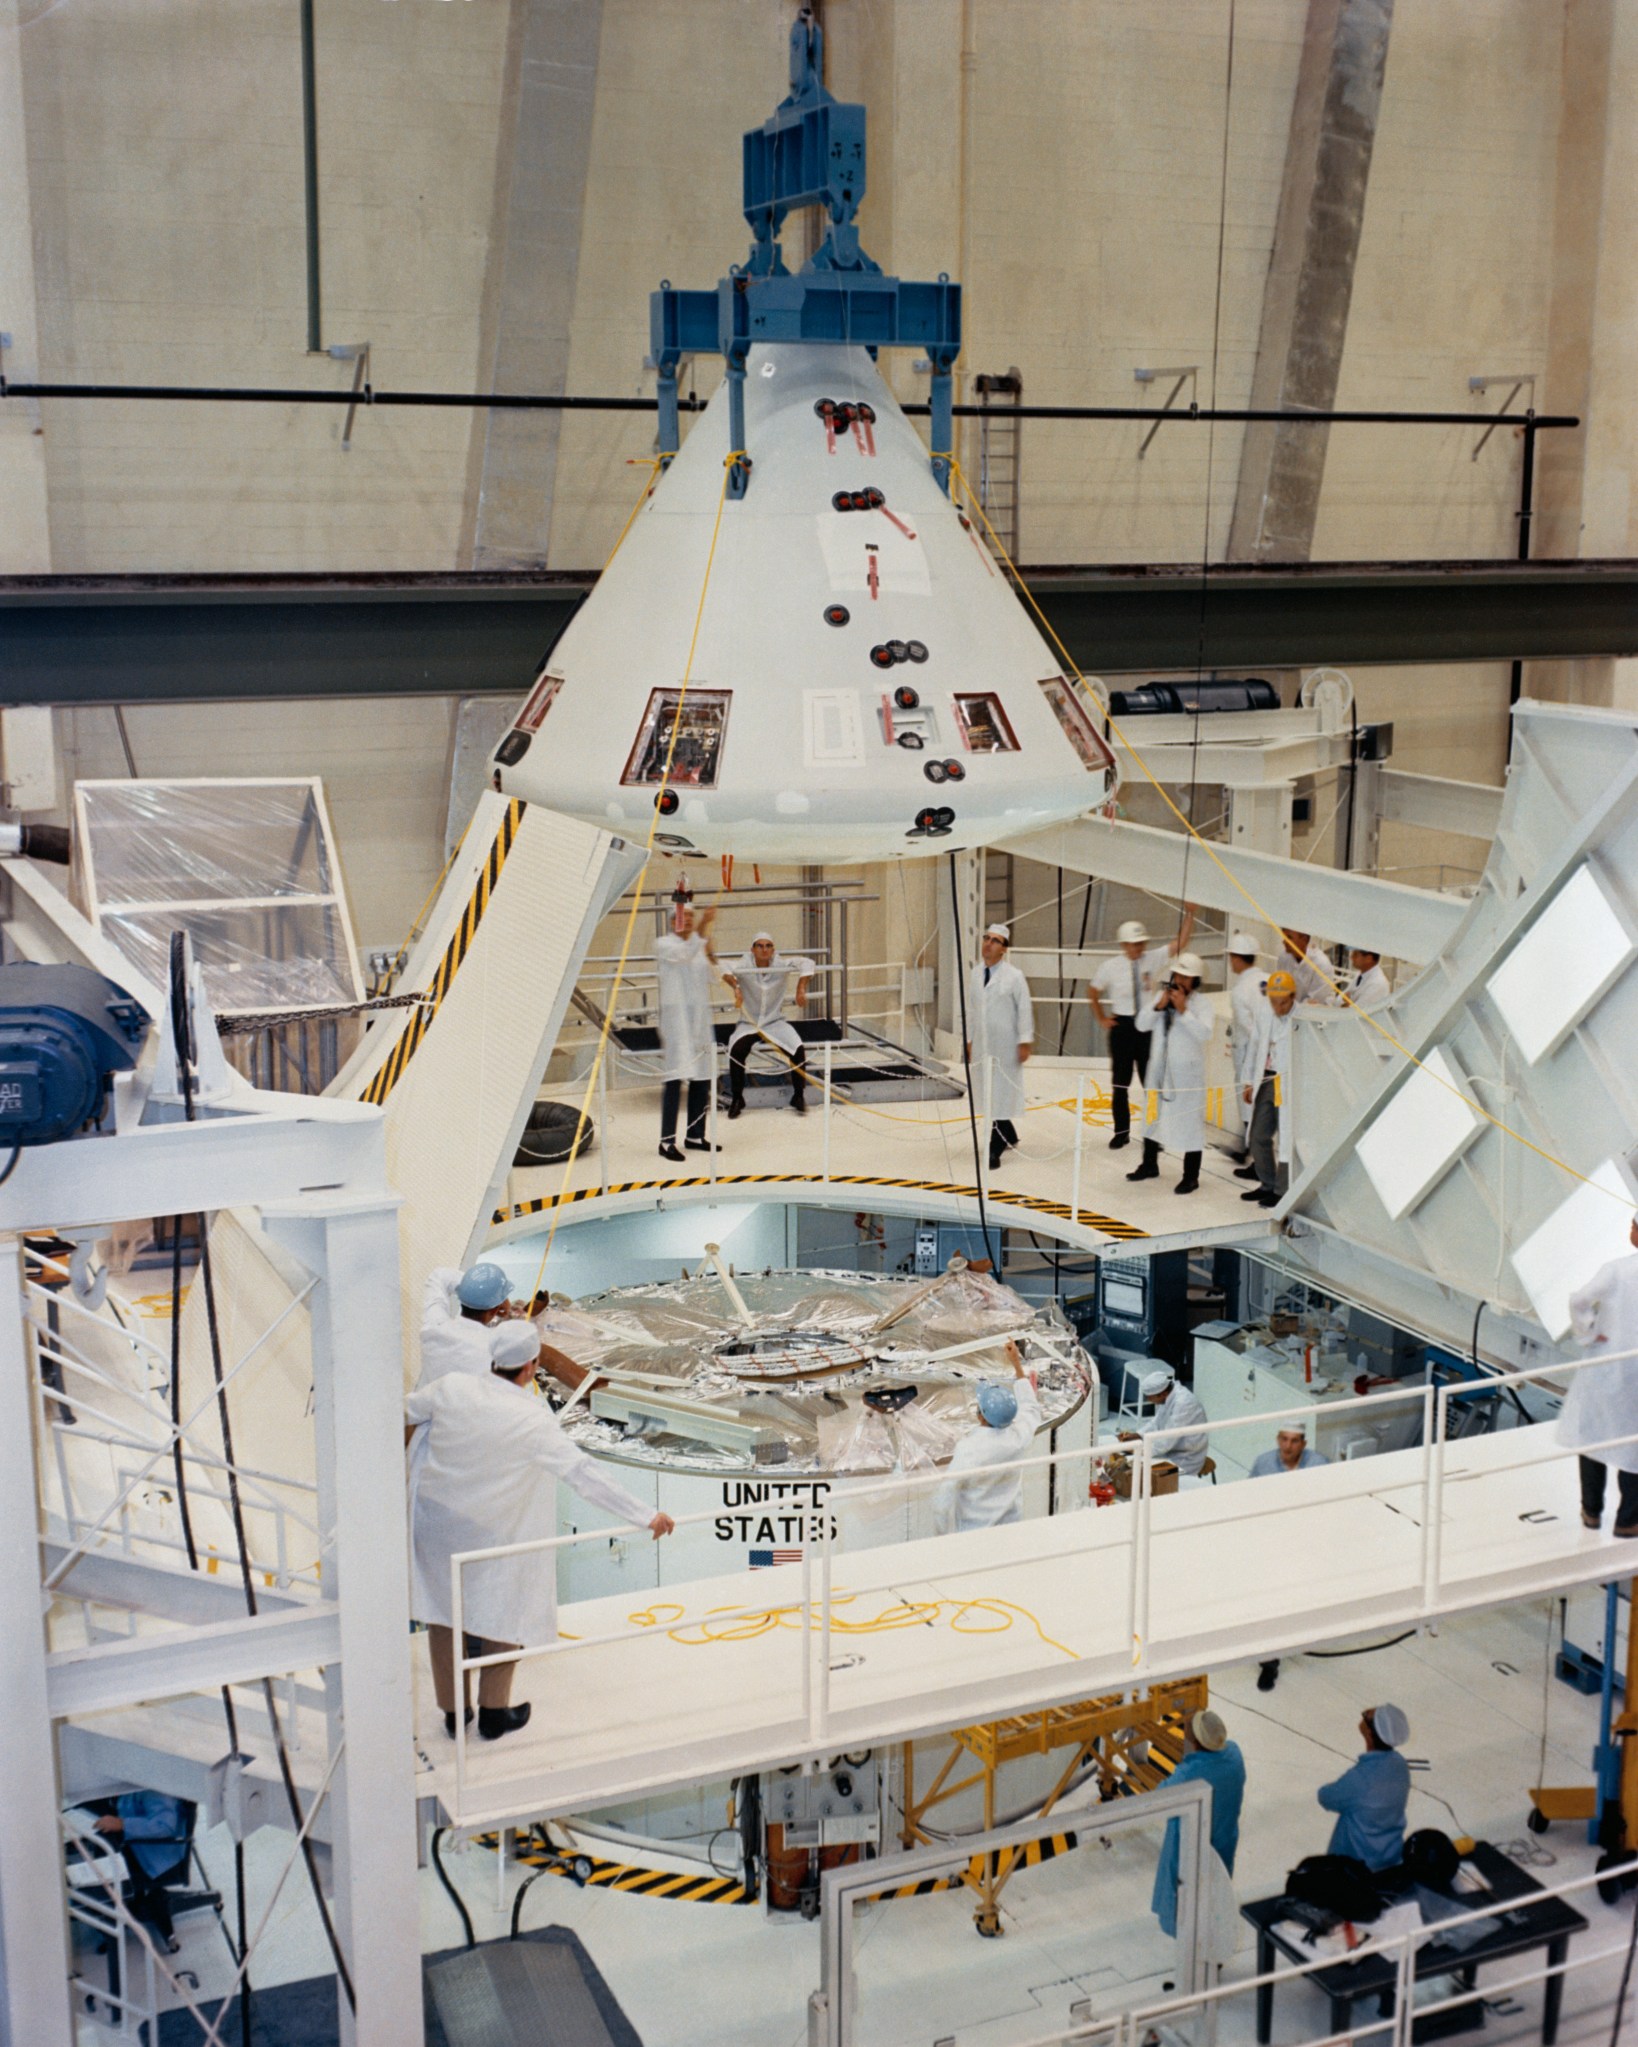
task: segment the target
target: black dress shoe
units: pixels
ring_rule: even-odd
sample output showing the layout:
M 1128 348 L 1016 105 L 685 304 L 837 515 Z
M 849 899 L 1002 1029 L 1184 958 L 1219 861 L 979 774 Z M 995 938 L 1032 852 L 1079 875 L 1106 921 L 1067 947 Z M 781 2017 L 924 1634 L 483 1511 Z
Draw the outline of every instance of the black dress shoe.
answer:
M 722 1146 L 712 1144 L 707 1140 L 689 1138 L 685 1144 L 685 1149 L 690 1151 L 707 1152 L 721 1152 Z
M 1273 1691 L 1277 1682 L 1281 1664 L 1277 1659 L 1261 1663 L 1257 1680 L 1257 1689 L 1261 1692 Z
M 481 1737 L 487 1740 L 495 1740 L 520 1729 L 528 1723 L 532 1709 L 529 1701 L 519 1705 L 500 1708 L 480 1707 L 478 1714 L 478 1730 Z
M 1112 1150 L 1118 1150 L 1125 1147 L 1130 1141 L 1129 1132 L 1121 1131 L 1112 1137 L 1108 1148 Z
M 730 1101 L 727 1113 L 729 1120 L 736 1120 L 744 1113 L 745 1104 L 742 1098 L 736 1098 Z
M 1282 1197 L 1276 1192 L 1272 1190 L 1265 1190 L 1255 1197 L 1261 1207 L 1270 1208 L 1278 1205 Z
M 668 1140 L 660 1145 L 658 1149 L 658 1155 L 662 1158 L 675 1163 L 685 1163 L 683 1155 L 673 1141 Z
M 1260 1185 L 1243 1193 L 1240 1197 L 1243 1202 L 1262 1202 L 1265 1191 Z
M 996 1146 L 991 1149 L 989 1160 L 989 1169 L 992 1174 L 998 1170 L 1003 1156 L 1002 1147 Z
M 792 1098 L 791 1105 L 796 1115 L 803 1116 L 807 1113 L 804 1095 L 796 1094 Z
M 1173 1190 L 1175 1194 L 1183 1195 L 1190 1194 L 1198 1190 L 1200 1184 L 1198 1178 L 1184 1178 L 1177 1183 Z
M 453 1739 L 455 1735 L 455 1716 L 453 1711 L 447 1711 L 443 1716 L 447 1735 Z M 473 1710 L 468 1706 L 464 1716 L 465 1724 L 470 1725 L 474 1717 Z
M 1260 1175 L 1254 1166 L 1247 1165 L 1235 1168 L 1233 1176 L 1240 1179 L 1251 1181 L 1260 1180 Z

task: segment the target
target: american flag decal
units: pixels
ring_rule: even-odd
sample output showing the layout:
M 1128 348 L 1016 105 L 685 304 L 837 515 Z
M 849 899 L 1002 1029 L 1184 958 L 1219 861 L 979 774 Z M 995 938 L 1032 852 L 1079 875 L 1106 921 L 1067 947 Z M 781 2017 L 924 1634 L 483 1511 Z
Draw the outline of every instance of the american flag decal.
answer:
M 798 1564 L 802 1561 L 802 1548 L 776 1548 L 772 1549 L 754 1549 L 749 1552 L 749 1565 L 751 1570 L 789 1564 Z

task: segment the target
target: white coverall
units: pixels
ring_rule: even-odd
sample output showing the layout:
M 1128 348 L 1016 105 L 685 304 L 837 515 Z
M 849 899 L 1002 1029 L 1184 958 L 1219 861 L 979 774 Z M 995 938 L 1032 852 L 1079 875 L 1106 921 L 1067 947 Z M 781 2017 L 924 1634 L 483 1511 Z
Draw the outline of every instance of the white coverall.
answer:
M 492 1328 L 462 1315 L 455 1291 L 463 1275 L 459 1268 L 434 1268 L 424 1285 L 420 1331 L 420 1374 L 417 1386 L 423 1388 L 445 1373 L 460 1372 L 490 1377 Z
M 1025 976 L 1009 961 L 1003 960 L 993 967 L 977 966 L 973 971 L 969 991 L 969 1027 L 971 1035 L 973 1084 L 979 1104 L 994 1121 L 1009 1121 L 1026 1113 L 1027 1101 L 1018 1047 L 1033 1047 L 1033 1009 Z
M 1289 1165 L 1291 1156 L 1290 1139 L 1290 1092 L 1288 1082 L 1293 1011 L 1279 1017 L 1265 999 L 1252 1043 L 1250 1080 L 1254 1106 L 1259 1087 L 1270 1071 L 1280 1077 L 1277 1138 L 1275 1156 L 1280 1164 Z
M 791 978 L 810 979 L 816 971 L 816 962 L 805 957 L 787 958 L 776 951 L 770 967 L 760 968 L 749 951 L 729 969 L 743 996 L 743 1008 L 729 1041 L 729 1053 L 746 1036 L 757 1032 L 794 1057 L 802 1052 L 802 1039 L 792 1024 L 781 1016 Z
M 1570 1297 L 1572 1332 L 1591 1358 L 1607 1355 L 1609 1362 L 1580 1369 L 1573 1375 L 1558 1425 L 1559 1441 L 1579 1448 L 1638 1430 L 1638 1357 L 1611 1355 L 1638 1349 L 1638 1254 L 1627 1254 L 1605 1264 Z M 1630 1443 L 1588 1451 L 1597 1461 L 1622 1472 L 1638 1473 L 1638 1443 Z
M 1148 1437 L 1152 1459 L 1171 1461 L 1183 1476 L 1198 1477 L 1209 1451 L 1208 1417 L 1202 1404 L 1191 1390 L 1174 1381 L 1167 1396 L 1152 1417 L 1142 1419 L 1134 1425 L 1135 1432 Z
M 704 937 L 696 931 L 686 938 L 667 932 L 655 941 L 654 955 L 658 968 L 659 1027 L 663 1064 L 662 1078 L 669 1081 L 709 1081 L 712 1074 L 712 967 Z
M 1137 1015 L 1138 1028 L 1151 1034 L 1151 1050 L 1147 1084 L 1159 1096 L 1157 1121 L 1143 1135 L 1167 1151 L 1182 1154 L 1204 1151 L 1206 1143 L 1205 1099 L 1207 1049 L 1216 1019 L 1210 1002 L 1197 988 L 1189 997 L 1185 1011 L 1159 1010 L 1151 1003 Z
M 1243 1128 L 1248 1138 L 1253 1105 L 1243 1099 L 1243 1090 L 1252 1080 L 1250 1058 L 1259 1010 L 1265 1003 L 1264 989 L 1265 977 L 1258 966 L 1254 965 L 1236 976 L 1231 991 L 1231 1030 L 1235 1083 L 1240 1095 Z
M 1014 1419 L 1002 1429 L 978 1422 L 957 1441 L 947 1468 L 949 1476 L 934 1494 L 933 1512 L 935 1533 L 964 1532 L 1021 1520 L 1022 1475 L 1009 1467 L 1028 1456 L 1042 1417 L 1038 1394 L 1026 1377 L 1014 1381 L 1018 1405 Z
M 410 1451 L 411 1616 L 425 1623 L 453 1628 L 450 1558 L 458 1552 L 554 1537 L 558 1533 L 555 1478 L 563 1478 L 578 1495 L 644 1530 L 656 1511 L 614 1481 L 569 1438 L 537 1393 L 488 1371 L 482 1378 L 456 1371 L 420 1387 L 405 1399 L 406 1418 L 419 1425 Z M 531 1646 L 555 1639 L 557 1552 L 541 1552 L 469 1564 L 463 1570 L 463 1629 L 493 1641 Z
M 1363 1009 L 1374 1009 L 1390 999 L 1392 991 L 1386 975 L 1379 964 L 1370 967 L 1357 975 L 1347 992 L 1352 1003 Z

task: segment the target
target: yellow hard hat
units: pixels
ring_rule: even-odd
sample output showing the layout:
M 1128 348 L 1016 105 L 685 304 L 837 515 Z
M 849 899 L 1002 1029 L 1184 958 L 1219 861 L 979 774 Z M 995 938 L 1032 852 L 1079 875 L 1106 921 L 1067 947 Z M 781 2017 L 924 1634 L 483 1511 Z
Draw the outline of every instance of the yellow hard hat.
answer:
M 1271 973 L 1266 981 L 1266 993 L 1270 998 L 1292 996 L 1296 995 L 1296 984 L 1293 976 L 1284 970 Z

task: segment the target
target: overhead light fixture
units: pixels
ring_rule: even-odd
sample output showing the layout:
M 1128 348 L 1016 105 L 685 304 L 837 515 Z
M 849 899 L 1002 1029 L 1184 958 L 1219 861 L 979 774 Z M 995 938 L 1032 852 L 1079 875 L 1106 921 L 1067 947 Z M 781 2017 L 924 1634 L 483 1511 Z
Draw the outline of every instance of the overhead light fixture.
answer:
M 1443 1050 L 1434 1048 L 1360 1137 L 1354 1150 L 1391 1220 L 1396 1221 L 1418 1205 L 1480 1132 L 1484 1124 L 1465 1098 L 1465 1080 L 1453 1069 Z
M 1638 946 L 1592 870 L 1584 864 L 1572 875 L 1492 974 L 1488 991 L 1524 1058 L 1532 1065 L 1552 1053 L 1605 994 L 1638 953 Z
M 1572 1327 L 1568 1299 L 1604 1264 L 1628 1251 L 1635 1197 L 1617 1161 L 1608 1160 L 1590 1176 L 1513 1252 L 1511 1263 L 1547 1335 L 1556 1341 L 1564 1337 Z

